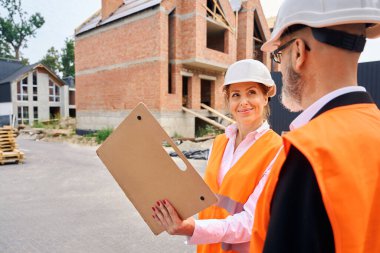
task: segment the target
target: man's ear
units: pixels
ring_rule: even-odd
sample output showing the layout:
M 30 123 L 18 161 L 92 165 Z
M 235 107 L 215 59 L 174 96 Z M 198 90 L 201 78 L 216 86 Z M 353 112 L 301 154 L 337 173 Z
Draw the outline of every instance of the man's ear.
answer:
M 294 65 L 293 63 L 294 69 L 297 73 L 301 72 L 302 69 L 305 63 L 307 56 L 306 50 L 307 51 L 305 42 L 304 41 L 300 39 L 295 39 L 297 40 L 293 43 L 295 44 L 293 48 L 293 56 L 292 54 Z

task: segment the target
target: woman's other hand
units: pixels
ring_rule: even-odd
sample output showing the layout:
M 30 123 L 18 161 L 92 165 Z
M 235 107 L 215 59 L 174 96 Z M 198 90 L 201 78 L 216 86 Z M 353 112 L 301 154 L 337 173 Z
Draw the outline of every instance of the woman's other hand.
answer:
M 153 212 L 153 217 L 157 223 L 161 226 L 166 230 L 168 234 L 173 235 L 181 235 L 192 236 L 194 231 L 195 225 L 194 219 L 195 218 L 191 217 L 185 220 L 182 220 L 173 206 L 169 202 L 168 200 L 161 200 L 156 202 L 156 205 L 152 207 Z

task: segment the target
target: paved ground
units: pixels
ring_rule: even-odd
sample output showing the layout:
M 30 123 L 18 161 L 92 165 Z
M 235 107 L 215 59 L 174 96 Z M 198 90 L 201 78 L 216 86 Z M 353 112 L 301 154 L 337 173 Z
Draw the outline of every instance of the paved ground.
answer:
M 96 147 L 87 147 L 64 143 L 37 142 L 32 140 L 18 138 L 17 142 L 21 150 L 25 152 L 26 159 L 25 164 L 0 166 L 0 252 L 5 253 L 84 252 L 103 252 L 179 253 L 194 252 L 196 247 L 185 245 L 183 237 L 172 237 L 164 233 L 157 237 L 153 235 L 109 173 L 95 154 Z M 193 165 L 203 173 L 206 161 L 192 161 Z

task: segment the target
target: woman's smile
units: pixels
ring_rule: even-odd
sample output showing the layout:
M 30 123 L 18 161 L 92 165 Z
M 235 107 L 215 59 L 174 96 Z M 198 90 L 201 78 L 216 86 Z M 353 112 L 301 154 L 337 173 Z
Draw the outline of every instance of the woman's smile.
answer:
M 238 109 L 238 111 L 237 112 L 241 114 L 249 114 L 252 110 L 253 112 L 254 108 L 244 108 L 242 109 Z

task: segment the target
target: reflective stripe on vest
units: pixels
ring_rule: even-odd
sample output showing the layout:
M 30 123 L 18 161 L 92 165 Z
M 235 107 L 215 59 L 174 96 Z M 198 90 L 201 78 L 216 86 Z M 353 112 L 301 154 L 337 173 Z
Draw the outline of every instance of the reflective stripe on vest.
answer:
M 230 251 L 240 253 L 248 253 L 249 251 L 250 242 L 245 242 L 247 243 L 240 243 L 232 244 L 222 243 L 222 246 L 221 246 L 224 251 Z
M 224 219 L 228 216 L 242 211 L 244 205 L 252 193 L 254 189 L 260 180 L 265 170 L 268 166 L 275 156 L 278 150 L 282 145 L 282 138 L 270 129 L 265 134 L 260 137 L 236 163 L 226 174 L 221 185 L 218 186 L 217 179 L 224 151 L 228 141 L 225 135 L 218 136 L 214 141 L 213 148 L 205 174 L 205 181 L 213 191 L 220 198 L 217 204 L 206 209 L 199 213 L 199 219 Z M 230 252 L 247 253 L 249 249 L 249 242 L 244 243 L 234 244 L 223 243 L 204 245 L 199 245 L 197 249 L 198 253 L 213 253 Z
M 224 195 L 217 194 L 218 200 L 217 206 L 222 208 L 228 211 L 228 213 L 233 214 L 238 213 L 242 211 L 244 206 L 244 203 L 240 203 L 231 199 L 227 196 L 222 196 Z
M 233 200 L 226 196 L 224 196 L 217 194 L 218 200 L 217 206 L 227 210 L 228 213 L 232 214 L 239 213 L 243 211 L 244 203 L 240 203 Z M 242 253 L 248 253 L 249 251 L 249 242 L 244 243 L 232 244 L 226 243 L 222 243 L 221 246 L 224 251 L 232 251 Z

